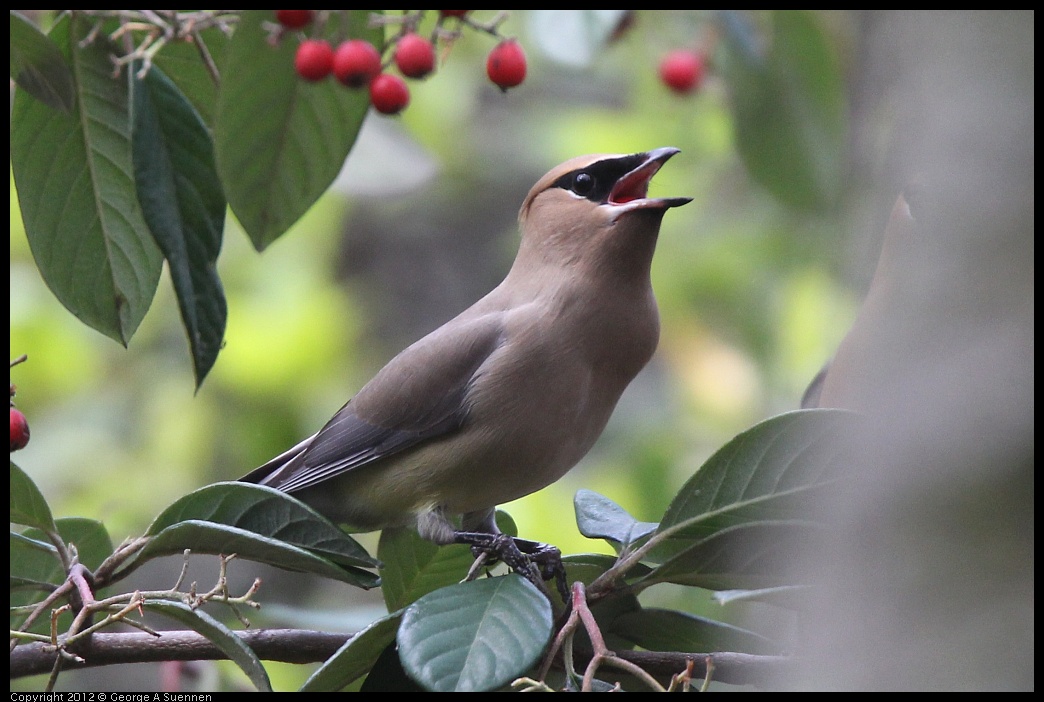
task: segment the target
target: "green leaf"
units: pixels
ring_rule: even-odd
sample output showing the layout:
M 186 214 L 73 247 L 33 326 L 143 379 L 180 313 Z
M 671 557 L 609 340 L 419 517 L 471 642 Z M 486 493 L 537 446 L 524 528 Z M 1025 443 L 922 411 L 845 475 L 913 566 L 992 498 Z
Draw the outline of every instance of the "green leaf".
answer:
M 381 565 L 351 537 L 327 519 L 292 496 L 269 487 L 232 481 L 208 485 L 182 497 L 157 516 L 147 531 L 146 535 L 155 535 L 170 527 L 187 520 L 206 521 L 235 527 L 312 551 L 336 563 L 348 566 L 374 567 Z
M 469 548 L 463 545 L 440 546 L 421 538 L 413 528 L 390 528 L 382 531 L 378 547 L 378 557 L 384 564 L 382 572 L 382 590 L 388 610 L 393 611 L 407 606 L 425 594 L 459 582 L 465 577 L 475 560 Z M 496 514 L 497 528 L 504 534 L 517 537 L 518 531 L 515 522 L 507 512 L 497 509 Z
M 38 594 L 51 592 L 65 580 L 66 574 L 57 550 L 38 529 L 30 529 L 23 533 L 10 532 L 9 548 L 10 602 L 12 607 L 24 605 L 39 599 Z
M 562 557 L 562 563 L 566 570 L 567 582 L 572 583 L 579 581 L 588 585 L 617 562 L 617 557 L 603 554 L 581 553 L 583 554 L 569 554 Z
M 606 540 L 616 544 L 629 545 L 655 531 L 659 524 L 638 521 L 625 510 L 609 498 L 589 490 L 579 490 L 574 497 L 574 505 L 578 527 L 581 533 L 588 538 Z
M 400 609 L 412 603 L 424 595 L 446 586 L 460 582 L 467 573 L 474 560 L 469 548 L 463 545 L 438 546 L 432 542 L 421 538 L 413 528 L 387 528 L 382 531 L 378 547 L 378 558 L 385 564 L 382 573 L 382 592 L 387 608 L 391 611 Z
M 618 557 L 609 555 L 589 553 L 582 554 L 571 554 L 563 556 L 562 560 L 567 572 L 567 580 L 570 582 L 581 581 L 588 585 L 603 573 L 618 563 Z M 651 569 L 640 562 L 629 571 L 634 576 L 647 574 Z
M 213 125 L 218 91 L 218 76 L 210 71 L 204 62 L 201 54 L 205 52 L 213 63 L 215 72 L 223 61 L 231 37 L 217 27 L 211 27 L 197 34 L 192 42 L 172 42 L 164 46 L 154 59 L 154 66 L 159 66 L 167 77 L 173 82 L 192 104 L 196 111 L 207 125 Z
M 35 25 L 19 13 L 10 11 L 10 77 L 25 91 L 51 108 L 67 112 L 73 110 L 74 92 L 72 75 L 68 62 L 52 41 L 42 34 Z
M 393 640 L 381 653 L 370 669 L 358 691 L 362 693 L 373 692 L 400 692 L 423 693 L 425 689 L 413 681 L 406 673 L 401 663 L 396 645 Z
M 221 68 L 222 77 L 214 128 L 218 168 L 231 208 L 258 250 L 264 249 L 296 222 L 327 189 L 341 170 L 370 106 L 366 91 L 349 90 L 331 78 L 314 84 L 300 79 L 294 69 L 294 56 L 298 43 L 295 32 L 285 35 L 276 47 L 269 43 L 263 23 L 271 20 L 271 10 L 250 10 L 243 12 Z M 348 11 L 349 36 L 381 44 L 381 31 L 367 26 L 369 10 Z M 341 22 L 330 22 L 326 30 L 331 39 L 343 30 Z
M 353 566 L 343 566 L 309 551 L 278 540 L 261 536 L 256 533 L 227 525 L 195 520 L 188 520 L 166 528 L 151 538 L 129 567 L 119 573 L 124 576 L 151 558 L 179 554 L 188 548 L 191 552 L 218 555 L 236 554 L 240 558 L 269 564 L 286 570 L 311 573 L 337 580 L 366 589 L 374 587 L 380 582 L 377 576 L 369 572 Z
M 779 606 L 794 608 L 800 608 L 807 600 L 808 585 L 792 585 L 750 590 L 725 590 L 714 592 L 713 597 L 718 603 L 725 605 L 737 602 L 763 602 Z
M 23 549 L 27 552 L 37 552 L 54 558 L 58 558 L 58 549 L 44 537 L 40 539 L 27 537 L 24 533 L 20 533 L 12 531 L 10 534 L 11 543 L 9 548 L 13 550 L 17 548 Z
M 55 546 L 50 543 L 41 529 L 31 528 L 19 534 L 11 531 L 10 548 L 10 575 L 27 583 L 32 582 L 45 585 L 39 589 L 49 591 L 65 580 L 66 574 Z M 56 521 L 54 528 L 66 544 L 75 547 L 80 563 L 92 570 L 98 567 L 114 550 L 105 525 L 98 521 L 85 518 L 63 518 Z
M 266 670 L 252 649 L 248 646 L 231 630 L 219 621 L 200 609 L 190 607 L 180 602 L 151 599 L 145 599 L 144 608 L 180 622 L 205 637 L 218 648 L 243 671 L 259 691 L 271 692 L 272 688 Z
M 114 549 L 111 538 L 104 523 L 93 519 L 78 517 L 69 517 L 56 520 L 57 529 L 64 542 L 71 547 L 75 547 L 80 563 L 91 570 L 96 569 L 113 553 Z M 25 533 L 32 534 L 32 530 Z
M 793 520 L 760 520 L 754 523 L 731 526 L 694 541 L 690 545 L 656 567 L 646 580 L 656 582 L 663 581 L 712 589 L 743 587 L 768 587 L 779 583 L 783 573 L 787 571 L 791 556 L 802 549 L 815 549 L 821 545 L 825 547 L 828 533 L 822 525 L 811 521 Z
M 447 587 L 424 596 L 407 609 L 398 632 L 399 655 L 405 670 L 415 681 L 431 691 L 487 691 L 501 687 L 528 671 L 543 652 L 551 634 L 552 614 L 550 604 L 535 586 L 516 574 L 501 577 L 487 578 Z
M 159 515 L 146 532 L 151 539 L 132 564 L 119 575 L 123 575 L 140 566 L 147 558 L 178 553 L 186 549 L 209 554 L 236 554 L 243 558 L 271 564 L 289 570 L 315 573 L 368 589 L 380 583 L 377 576 L 360 568 L 379 565 L 359 544 L 329 521 L 295 498 L 268 487 L 236 482 L 212 484 L 181 498 Z
M 55 532 L 55 525 L 52 513 L 46 500 L 32 479 L 18 466 L 11 461 L 10 466 L 10 522 L 38 528 L 44 531 Z
M 620 615 L 612 621 L 610 632 L 649 651 L 676 651 L 698 653 L 707 653 L 717 651 L 732 651 L 750 653 L 760 653 L 777 652 L 770 640 L 756 633 L 728 624 L 703 617 L 672 610 L 646 608 Z
M 312 674 L 300 689 L 301 692 L 329 692 L 338 691 L 369 672 L 384 650 L 395 641 L 396 633 L 403 615 L 401 610 L 392 613 L 372 623 L 350 639 Z
M 148 310 L 156 290 L 163 260 L 139 208 L 133 175 L 127 77 L 114 78 L 111 55 L 118 52 L 101 35 L 81 49 L 78 44 L 91 28 L 86 19 L 61 17 L 49 35 L 72 66 L 76 101 L 69 114 L 56 111 L 17 90 L 11 116 L 11 162 L 20 206 L 31 251 L 46 284 L 66 308 L 87 325 L 126 345 Z
M 723 23 L 726 52 L 724 66 L 731 94 L 738 150 L 751 176 L 785 204 L 802 209 L 824 209 L 836 203 L 843 178 L 847 127 L 844 88 L 838 56 L 817 16 L 811 11 L 779 11 L 771 12 L 771 29 L 767 48 L 759 46 L 744 16 L 732 11 L 725 13 Z
M 812 521 L 817 498 L 842 475 L 841 440 L 858 427 L 859 415 L 841 410 L 819 409 L 792 412 L 773 417 L 738 435 L 712 456 L 681 489 L 665 513 L 656 538 L 670 537 L 655 548 L 654 557 L 661 562 L 644 581 L 668 581 L 719 589 L 727 587 L 760 587 L 776 584 L 777 566 L 787 558 L 790 541 L 822 537 L 824 526 Z
M 807 517 L 806 509 L 822 488 L 832 484 L 842 473 L 843 466 L 836 460 L 840 449 L 838 439 L 850 436 L 860 425 L 860 415 L 850 411 L 833 409 L 811 409 L 788 412 L 768 419 L 737 435 L 711 457 L 679 491 L 669 506 L 659 527 L 660 533 L 689 522 L 683 530 L 674 532 L 674 538 L 713 533 L 726 527 L 745 524 L 762 519 L 782 519 Z
M 12 607 L 25 605 L 41 600 L 40 593 L 49 593 L 66 580 L 66 572 L 55 548 L 40 529 L 30 528 L 21 534 L 11 533 L 10 546 L 10 570 L 11 586 L 10 603 Z M 80 562 L 90 570 L 96 569 L 114 550 L 105 525 L 95 520 L 83 518 L 61 518 L 54 525 L 63 542 L 76 549 Z M 43 633 L 49 631 L 49 622 L 45 618 L 32 627 L 34 632 Z M 21 622 L 12 615 L 11 626 L 16 628 Z M 70 615 L 59 623 L 67 626 L 71 619 Z
M 133 159 L 138 198 L 146 221 L 167 262 L 191 349 L 197 388 L 216 361 L 224 336 L 227 306 L 215 265 L 221 248 L 225 212 L 225 201 L 215 167 L 211 137 L 201 118 L 177 87 L 155 65 L 143 79 L 136 78 L 137 64 L 130 69 L 133 104 Z

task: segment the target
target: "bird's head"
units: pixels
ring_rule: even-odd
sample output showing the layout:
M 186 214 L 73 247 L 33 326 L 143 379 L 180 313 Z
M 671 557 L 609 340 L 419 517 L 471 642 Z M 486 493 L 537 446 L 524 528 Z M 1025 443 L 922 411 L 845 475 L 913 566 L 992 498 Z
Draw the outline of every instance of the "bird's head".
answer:
M 687 204 L 692 198 L 648 198 L 648 189 L 651 180 L 665 162 L 680 151 L 672 147 L 664 147 L 647 152 L 625 155 L 611 155 L 599 154 L 575 157 L 557 166 L 546 174 L 533 186 L 522 205 L 519 218 L 523 226 L 535 216 L 549 219 L 568 218 L 594 219 L 599 223 L 613 223 L 626 213 L 644 209 L 662 210 Z
M 562 262 L 588 257 L 591 253 L 624 246 L 639 246 L 651 256 L 662 215 L 667 209 L 687 204 L 692 198 L 649 198 L 648 193 L 650 181 L 665 162 L 680 151 L 672 147 L 664 147 L 646 152 L 627 155 L 591 155 L 576 157 L 553 168 L 535 184 L 523 202 L 519 215 L 524 250 L 540 251 L 543 256 Z

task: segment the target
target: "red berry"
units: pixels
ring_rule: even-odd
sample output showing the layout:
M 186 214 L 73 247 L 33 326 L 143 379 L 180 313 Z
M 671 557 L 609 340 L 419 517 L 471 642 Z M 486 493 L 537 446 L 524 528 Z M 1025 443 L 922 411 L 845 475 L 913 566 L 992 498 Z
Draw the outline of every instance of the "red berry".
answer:
M 379 75 L 371 81 L 369 87 L 370 101 L 379 112 L 386 114 L 396 114 L 404 109 L 409 103 L 409 91 L 404 81 L 397 76 L 385 73 Z
M 400 39 L 394 54 L 394 58 L 396 65 L 402 74 L 411 78 L 421 78 L 431 73 L 434 68 L 435 60 L 434 48 L 428 40 L 415 33 L 409 33 Z
M 521 84 L 526 77 L 526 58 L 522 48 L 513 38 L 499 43 L 490 53 L 487 60 L 487 74 L 491 81 L 497 85 L 503 90 Z
M 679 93 L 689 93 L 699 88 L 705 72 L 705 62 L 702 54 L 684 50 L 676 50 L 667 54 L 662 60 L 659 67 L 659 75 L 664 84 L 672 90 Z
M 289 29 L 298 29 L 311 23 L 313 16 L 313 10 L 275 10 L 277 20 L 280 24 Z
M 310 81 L 319 81 L 326 77 L 331 71 L 333 65 L 334 55 L 332 48 L 325 40 L 305 40 L 299 45 L 295 58 L 295 68 L 299 76 Z
M 471 10 L 439 10 L 440 15 L 443 17 L 462 17 L 467 14 Z
M 350 40 L 341 43 L 334 54 L 333 61 L 333 71 L 338 80 L 349 87 L 357 88 L 365 86 L 381 72 L 381 58 L 379 53 L 373 45 L 363 40 Z
M 29 441 L 30 435 L 29 427 L 26 418 L 22 412 L 11 406 L 10 413 L 10 428 L 11 452 L 19 450 L 25 447 Z

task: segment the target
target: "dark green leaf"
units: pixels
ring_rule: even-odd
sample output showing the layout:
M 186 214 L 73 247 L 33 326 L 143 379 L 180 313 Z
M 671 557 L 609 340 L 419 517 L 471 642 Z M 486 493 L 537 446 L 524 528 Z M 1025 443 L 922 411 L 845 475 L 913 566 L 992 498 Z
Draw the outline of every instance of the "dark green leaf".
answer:
M 543 651 L 550 637 L 552 616 L 550 603 L 534 585 L 515 574 L 502 577 L 487 578 L 451 586 L 426 595 L 411 605 L 406 611 L 397 636 L 400 658 L 407 673 L 425 688 L 434 691 L 485 691 L 499 688 L 528 671 Z
M 713 598 L 723 606 L 734 602 L 745 602 L 749 601 L 764 602 L 785 607 L 798 608 L 804 603 L 809 587 L 805 585 L 783 586 L 751 590 L 724 590 L 715 592 Z
M 11 544 L 10 548 L 15 550 L 17 542 L 19 548 L 27 549 L 53 557 L 57 557 L 58 551 L 56 547 L 45 538 L 40 539 L 27 537 L 24 533 L 20 533 L 12 531 L 10 534 Z
M 382 592 L 387 608 L 392 611 L 402 608 L 412 603 L 425 594 L 459 582 L 464 578 L 475 558 L 466 545 L 439 546 L 420 537 L 413 528 L 389 528 L 382 531 L 378 547 L 378 557 L 384 564 L 382 571 Z
M 114 548 L 108 531 L 104 523 L 92 519 L 77 517 L 69 517 L 56 520 L 57 529 L 64 542 L 71 547 L 75 547 L 79 562 L 89 569 L 94 570 L 113 553 Z M 33 530 L 29 530 L 25 534 L 31 534 Z
M 662 609 L 642 609 L 623 614 L 612 621 L 610 632 L 649 651 L 676 651 L 696 653 L 708 653 L 718 651 L 732 651 L 750 653 L 761 653 L 776 652 L 770 641 L 761 635 L 726 623 L 677 611 Z
M 31 250 L 43 278 L 60 302 L 85 324 L 126 345 L 149 308 L 157 286 L 163 259 L 144 221 L 136 195 L 131 152 L 128 83 L 126 75 L 114 79 L 111 55 L 117 53 L 101 35 L 82 49 L 78 45 L 91 27 L 86 19 L 61 17 L 49 35 L 72 66 L 75 80 L 75 104 L 69 113 L 58 112 L 17 90 L 11 116 L 11 161 L 22 215 Z
M 134 569 L 146 558 L 181 552 L 187 548 L 200 553 L 223 554 L 237 553 L 241 557 L 271 564 L 285 569 L 316 573 L 366 588 L 376 586 L 379 581 L 375 575 L 359 568 L 379 565 L 359 544 L 324 517 L 291 496 L 268 487 L 236 482 L 212 484 L 181 498 L 159 515 L 146 532 L 153 539 L 139 555 Z
M 474 561 L 474 557 L 468 547 L 463 545 L 440 546 L 421 538 L 413 528 L 390 528 L 382 531 L 378 547 L 378 557 L 384 564 L 382 571 L 382 590 L 387 608 L 392 611 L 405 607 L 427 593 L 459 582 L 466 576 Z M 510 515 L 502 510 L 496 510 L 497 527 L 502 533 L 517 537 L 517 527 Z
M 155 535 L 170 527 L 187 520 L 199 520 L 232 526 L 314 552 L 333 562 L 348 566 L 374 567 L 380 565 L 357 542 L 331 522 L 297 499 L 270 487 L 238 482 L 222 482 L 207 486 L 182 497 L 162 512 L 149 527 L 146 535 Z
M 294 55 L 299 42 L 294 34 L 288 34 L 275 46 L 269 43 L 263 23 L 271 20 L 271 10 L 248 10 L 242 14 L 221 68 L 222 77 L 214 126 L 218 168 L 231 208 L 259 251 L 265 248 L 297 221 L 327 189 L 341 170 L 370 106 L 366 91 L 348 90 L 331 78 L 314 84 L 300 79 L 294 69 Z M 381 32 L 367 25 L 369 10 L 349 10 L 349 35 L 380 45 Z M 331 38 L 343 30 L 340 22 L 330 22 L 327 31 Z
M 55 524 L 49 505 L 33 480 L 17 465 L 10 462 L 10 522 L 38 528 L 44 531 L 55 532 Z
M 215 71 L 223 62 L 230 38 L 219 27 L 211 27 L 198 34 L 193 42 L 170 42 L 155 56 L 154 65 L 160 67 L 169 79 L 173 81 L 192 104 L 206 125 L 213 125 L 218 88 L 218 77 L 210 72 L 201 55 L 204 51 L 214 63 Z
M 31 529 L 28 534 L 18 534 L 11 531 L 9 547 L 10 600 L 11 606 L 21 606 L 41 599 L 40 593 L 49 593 L 65 580 L 65 571 L 55 547 L 45 540 L 39 530 Z M 17 626 L 16 620 L 12 616 L 12 626 Z
M 791 557 L 802 549 L 815 549 L 821 545 L 825 547 L 827 534 L 822 525 L 807 521 L 793 520 L 759 520 L 753 523 L 730 526 L 703 538 L 693 540 L 688 547 L 663 562 L 647 576 L 646 581 L 664 581 L 716 590 L 735 587 L 762 588 L 778 584 L 790 565 Z
M 635 595 L 629 592 L 623 592 L 601 599 L 590 605 L 590 609 L 597 623 L 607 647 L 611 650 L 618 651 L 632 649 L 634 645 L 629 641 L 616 635 L 613 629 L 613 622 L 618 618 L 641 610 L 641 605 Z M 592 646 L 585 628 L 577 630 L 576 639 L 576 645 L 580 648 L 592 650 Z
M 155 612 L 184 624 L 205 637 L 218 648 L 243 671 L 259 691 L 271 692 L 272 688 L 266 670 L 254 652 L 229 628 L 200 609 L 190 607 L 182 603 L 155 599 L 147 599 L 144 605 L 145 609 Z
M 803 510 L 809 506 L 809 499 L 842 475 L 843 466 L 837 461 L 840 448 L 839 439 L 850 435 L 859 425 L 859 415 L 845 410 L 814 409 L 789 412 L 770 418 L 739 434 L 714 454 L 679 491 L 669 506 L 659 527 L 661 533 L 688 522 L 685 528 L 674 533 L 674 537 L 709 534 L 729 526 L 748 523 L 762 518 L 783 519 L 809 516 Z
M 616 556 L 601 554 L 586 553 L 582 554 L 571 554 L 563 557 L 562 561 L 566 568 L 568 582 L 581 581 L 588 584 L 615 565 L 618 560 Z M 649 572 L 650 568 L 640 563 L 629 571 L 631 577 L 643 575 Z
M 10 549 L 11 554 L 10 574 L 27 582 L 56 585 L 64 581 L 66 576 L 56 548 L 48 541 L 42 530 L 31 528 L 20 534 L 11 532 Z M 98 567 L 114 550 L 105 525 L 95 520 L 83 518 L 63 518 L 56 521 L 54 528 L 68 546 L 75 548 L 80 563 L 92 570 Z M 52 587 L 42 587 L 46 592 Z
M 132 77 L 133 117 L 133 158 L 138 198 L 146 221 L 167 262 L 189 342 L 198 387 L 215 362 L 224 337 L 227 307 L 216 264 L 221 247 L 225 213 L 225 201 L 215 168 L 210 134 L 199 116 L 181 92 L 156 66 L 142 79 Z M 136 76 L 136 64 L 130 72 Z
M 374 663 L 362 684 L 359 688 L 359 692 L 401 692 L 422 693 L 426 691 L 411 679 L 406 673 L 399 658 L 397 646 L 394 641 L 387 646 Z
M 814 522 L 816 501 L 841 475 L 844 468 L 839 440 L 858 428 L 858 415 L 842 410 L 817 409 L 792 412 L 768 419 L 734 438 L 713 455 L 680 490 L 662 519 L 658 533 L 671 537 L 655 548 L 656 559 L 664 562 L 648 575 L 646 581 L 667 580 L 719 589 L 725 587 L 762 587 L 780 583 L 772 580 L 781 562 L 787 558 L 794 540 L 822 537 L 822 525 Z
M 612 500 L 590 490 L 579 490 L 574 497 L 574 506 L 579 530 L 586 537 L 596 539 L 604 539 L 617 544 L 628 545 L 655 531 L 658 525 L 650 522 L 640 522 Z
M 731 92 L 738 150 L 752 177 L 787 205 L 803 209 L 830 207 L 838 198 L 843 175 L 847 128 L 844 89 L 837 52 L 830 42 L 818 17 L 811 11 L 779 11 L 771 12 L 771 32 L 767 47 L 760 47 L 744 17 L 734 12 L 727 13 L 723 22 L 726 49 L 725 72 Z
M 67 61 L 54 43 L 40 32 L 36 26 L 17 12 L 10 11 L 10 77 L 26 92 L 50 107 L 67 112 L 73 109 L 74 97 L 73 78 Z
M 301 692 L 332 692 L 340 690 L 362 676 L 367 674 L 387 647 L 394 644 L 396 633 L 403 614 L 400 610 L 375 621 L 351 638 L 314 672 L 300 689 Z
M 12 533 L 10 543 L 11 606 L 25 605 L 42 599 L 40 593 L 49 593 L 66 580 L 66 573 L 56 549 L 39 529 L 31 528 L 20 534 Z M 75 548 L 80 562 L 89 569 L 95 570 L 113 551 L 111 540 L 104 524 L 94 520 L 82 518 L 63 518 L 56 520 L 55 528 L 65 544 Z M 32 630 L 42 634 L 50 630 L 46 616 L 42 622 L 38 621 Z M 12 617 L 12 627 L 17 627 L 21 622 Z M 72 617 L 68 617 L 59 624 L 67 626 Z
M 338 564 L 303 548 L 236 527 L 204 521 L 188 520 L 165 528 L 150 539 L 129 568 L 120 573 L 124 575 L 152 558 L 183 553 L 187 548 L 195 553 L 222 555 L 236 554 L 241 558 L 269 564 L 286 570 L 312 573 L 364 588 L 375 587 L 379 582 L 377 576 L 360 568 Z

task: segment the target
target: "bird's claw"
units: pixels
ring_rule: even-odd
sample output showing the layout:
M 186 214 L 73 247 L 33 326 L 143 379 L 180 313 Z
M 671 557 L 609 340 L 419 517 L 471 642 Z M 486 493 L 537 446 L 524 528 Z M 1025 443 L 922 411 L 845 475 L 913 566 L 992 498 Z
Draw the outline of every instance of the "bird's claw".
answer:
M 469 545 L 476 560 L 469 571 L 467 579 L 472 579 L 480 569 L 499 560 L 534 584 L 542 591 L 548 593 L 544 581 L 554 579 L 557 589 L 564 601 L 568 601 L 568 589 L 560 549 L 551 545 L 512 537 L 505 534 L 492 534 L 477 532 L 456 532 L 455 537 L 456 542 Z

